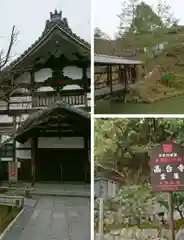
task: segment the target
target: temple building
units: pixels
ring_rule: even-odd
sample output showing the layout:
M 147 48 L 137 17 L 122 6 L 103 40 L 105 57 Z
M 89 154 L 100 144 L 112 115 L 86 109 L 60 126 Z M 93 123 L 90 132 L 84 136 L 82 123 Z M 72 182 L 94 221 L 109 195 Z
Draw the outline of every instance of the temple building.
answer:
M 50 13 L 50 19 L 46 21 L 45 28 L 39 38 L 21 55 L 2 71 L 8 72 L 11 77 L 3 79 L 1 83 L 0 98 L 0 170 L 0 181 L 6 181 L 11 178 L 20 181 L 32 182 L 32 183 L 44 181 L 71 182 L 90 182 L 90 88 L 91 84 L 90 73 L 90 44 L 71 31 L 67 19 L 62 17 L 62 12 L 55 11 L 54 13 Z

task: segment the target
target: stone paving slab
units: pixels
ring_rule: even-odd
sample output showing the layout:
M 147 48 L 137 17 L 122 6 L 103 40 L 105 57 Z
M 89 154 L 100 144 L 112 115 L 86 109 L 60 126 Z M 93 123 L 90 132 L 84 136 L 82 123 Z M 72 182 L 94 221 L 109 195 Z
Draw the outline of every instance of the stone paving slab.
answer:
M 74 185 L 70 184 L 42 184 L 36 183 L 33 191 L 30 192 L 30 195 L 39 196 L 63 196 L 74 197 L 72 196 L 79 197 L 90 197 L 91 193 L 90 186 L 90 184 L 78 184 Z M 8 191 L 8 194 L 15 195 L 17 195 L 16 194 L 25 196 L 25 192 L 24 188 L 26 188 L 26 186 L 24 183 L 20 183 L 16 185 L 17 189 L 15 190 L 11 189 L 11 187 Z M 3 185 L 6 186 L 8 185 L 4 183 Z
M 3 240 L 67 240 L 90 240 L 90 199 L 84 198 L 58 197 L 42 197 L 38 199 L 37 204 L 33 207 L 34 204 L 30 202 L 30 207 L 27 207 L 24 212 L 13 227 L 5 237 Z

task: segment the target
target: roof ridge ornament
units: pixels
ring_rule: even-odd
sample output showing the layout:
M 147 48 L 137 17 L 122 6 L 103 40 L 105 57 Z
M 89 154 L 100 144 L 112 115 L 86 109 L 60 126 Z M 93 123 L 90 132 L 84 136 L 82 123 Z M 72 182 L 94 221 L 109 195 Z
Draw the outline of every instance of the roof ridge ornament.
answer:
M 49 30 L 55 25 L 57 24 L 58 25 L 62 28 L 66 30 L 67 31 L 71 32 L 71 31 L 68 24 L 67 18 L 64 17 L 63 19 L 62 15 L 62 11 L 58 11 L 56 8 L 54 12 L 50 12 L 50 19 L 46 21 L 46 25 L 45 28 L 44 33 Z
M 57 10 L 56 8 L 54 13 L 50 12 L 50 21 L 59 20 L 63 19 L 62 18 L 62 11 L 57 11 Z

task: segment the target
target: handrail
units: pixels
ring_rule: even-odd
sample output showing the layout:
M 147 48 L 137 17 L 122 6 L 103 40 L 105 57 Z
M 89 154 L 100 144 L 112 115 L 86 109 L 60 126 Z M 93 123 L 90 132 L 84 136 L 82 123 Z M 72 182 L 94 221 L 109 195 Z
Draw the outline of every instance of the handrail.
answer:
M 4 195 L 0 194 L 0 205 L 14 206 L 22 208 L 24 207 L 24 197 L 20 196 L 14 196 Z

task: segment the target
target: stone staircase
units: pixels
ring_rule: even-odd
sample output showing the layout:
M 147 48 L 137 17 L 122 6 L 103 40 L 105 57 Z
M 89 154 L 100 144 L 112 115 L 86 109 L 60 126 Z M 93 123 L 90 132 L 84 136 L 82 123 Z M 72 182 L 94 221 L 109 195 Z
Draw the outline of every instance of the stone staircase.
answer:
M 30 195 L 49 196 L 58 196 L 77 197 L 85 197 L 90 198 L 91 193 L 90 192 L 90 185 L 88 184 L 84 184 L 60 183 L 56 184 L 52 183 L 36 183 L 33 190 L 30 193 Z M 25 183 L 18 183 L 18 184 L 10 186 L 7 190 L 7 193 L 10 195 L 21 195 L 25 196 L 25 189 L 29 186 Z M 3 183 L 5 184 L 1 185 L 1 189 L 4 185 L 7 189 L 8 184 L 7 183 Z

